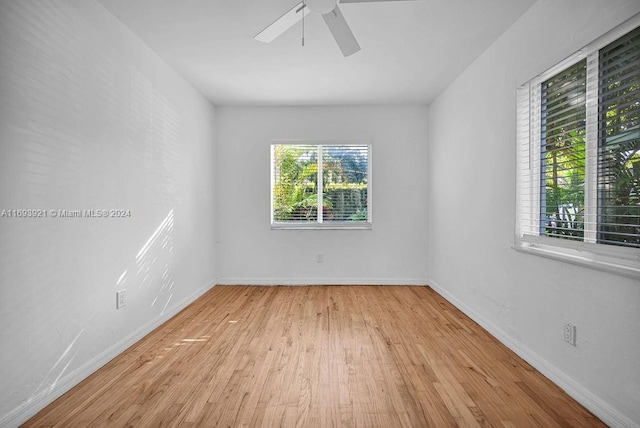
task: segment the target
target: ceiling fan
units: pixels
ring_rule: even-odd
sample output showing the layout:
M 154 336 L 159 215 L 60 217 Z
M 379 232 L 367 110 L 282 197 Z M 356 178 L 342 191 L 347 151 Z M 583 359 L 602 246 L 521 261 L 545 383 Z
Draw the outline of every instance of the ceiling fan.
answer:
M 345 57 L 349 56 L 359 51 L 360 47 L 338 6 L 338 0 L 304 0 L 296 5 L 254 37 L 258 41 L 269 43 L 294 25 L 310 12 L 321 14 L 325 22 L 342 52 Z M 407 1 L 405 0 L 341 0 L 340 3 L 354 3 L 388 1 Z

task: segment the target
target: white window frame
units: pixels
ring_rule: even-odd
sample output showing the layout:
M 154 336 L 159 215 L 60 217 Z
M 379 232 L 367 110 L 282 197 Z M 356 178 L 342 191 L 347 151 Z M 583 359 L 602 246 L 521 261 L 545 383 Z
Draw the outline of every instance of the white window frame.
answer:
M 276 230 L 372 230 L 372 142 L 369 140 L 272 140 L 270 147 L 270 219 L 271 229 Z M 322 156 L 322 148 L 325 146 L 366 146 L 368 151 L 367 168 L 367 220 L 355 222 L 340 222 L 336 221 L 324 222 L 323 217 L 322 198 L 318 198 L 318 221 L 314 222 L 275 222 L 273 217 L 274 211 L 273 179 L 275 171 L 273 159 L 274 155 L 273 151 L 275 145 L 308 145 L 318 147 L 318 159 L 317 157 L 319 175 L 318 184 L 318 195 L 323 194 L 323 182 L 321 173 L 323 161 Z
M 596 243 L 597 229 L 597 220 L 598 104 L 598 83 L 599 50 L 633 30 L 640 25 L 640 13 L 612 30 L 584 48 L 548 70 L 517 88 L 517 103 L 516 198 L 517 202 L 516 213 L 515 250 L 520 251 L 626 276 L 640 279 L 640 248 L 634 248 Z M 584 241 L 575 241 L 539 235 L 540 219 L 533 214 L 540 212 L 540 184 L 541 128 L 540 115 L 533 113 L 541 109 L 541 86 L 544 81 L 586 58 L 587 63 L 586 102 L 586 143 Z

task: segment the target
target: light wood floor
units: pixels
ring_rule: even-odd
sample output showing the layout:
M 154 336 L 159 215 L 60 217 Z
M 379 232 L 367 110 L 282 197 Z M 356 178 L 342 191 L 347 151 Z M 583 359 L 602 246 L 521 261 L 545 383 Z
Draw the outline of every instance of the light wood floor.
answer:
M 189 427 L 198 426 L 322 427 L 327 426 L 397 427 L 497 426 L 510 427 L 605 426 L 594 416 L 428 287 L 376 286 L 249 287 L 245 286 L 218 286 L 31 419 L 24 426 L 84 427 L 89 426 Z

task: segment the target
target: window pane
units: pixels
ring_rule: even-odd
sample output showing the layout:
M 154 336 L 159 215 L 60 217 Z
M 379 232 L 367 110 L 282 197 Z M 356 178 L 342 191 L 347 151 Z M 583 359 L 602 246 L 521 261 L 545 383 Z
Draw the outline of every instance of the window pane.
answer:
M 600 80 L 599 121 L 600 133 L 598 167 L 599 215 L 598 242 L 611 244 L 640 247 L 640 27 L 600 50 L 599 55 Z
M 317 167 L 318 148 L 314 145 L 307 145 L 275 144 L 273 148 L 273 183 L 272 187 L 273 199 L 273 222 L 317 222 L 317 178 L 318 174 Z
M 354 145 L 342 146 L 323 146 L 323 222 L 335 221 L 346 222 L 366 222 L 368 218 L 367 213 L 368 153 L 368 146 Z
M 586 149 L 585 142 L 586 98 L 586 60 L 583 60 L 549 79 L 542 84 L 541 92 L 541 124 L 542 128 L 541 161 L 541 234 L 545 235 L 570 239 L 582 240 L 584 235 L 585 165 Z

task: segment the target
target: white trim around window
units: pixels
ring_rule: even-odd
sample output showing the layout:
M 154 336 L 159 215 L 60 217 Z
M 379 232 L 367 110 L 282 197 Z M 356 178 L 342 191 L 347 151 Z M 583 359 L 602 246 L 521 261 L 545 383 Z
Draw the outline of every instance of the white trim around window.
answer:
M 372 143 L 368 140 L 274 140 L 271 145 L 270 156 L 270 207 L 271 229 L 278 230 L 325 230 L 329 229 L 350 230 L 372 230 Z M 314 202 L 307 205 L 308 218 L 299 212 L 292 214 L 291 218 L 283 217 L 278 207 L 279 202 L 276 190 L 281 174 L 276 155 L 278 148 L 287 146 L 303 148 L 313 153 L 314 160 L 306 164 L 306 168 L 315 168 L 316 176 L 310 186 L 314 188 L 315 202 L 312 195 L 306 199 Z M 343 183 L 346 187 L 353 186 L 366 191 L 366 201 L 362 201 L 362 207 L 357 211 L 352 207 L 353 212 L 340 212 L 341 216 L 345 217 L 345 221 L 328 218 L 329 215 L 333 216 L 331 202 L 327 202 L 325 198 L 320 196 L 330 192 L 325 192 L 325 180 L 316 177 L 326 177 L 325 173 L 329 168 L 326 157 L 331 155 L 331 151 L 343 148 L 348 152 L 366 162 L 366 166 L 359 165 L 358 175 L 367 175 L 357 182 Z M 328 186 L 335 187 L 341 187 L 337 184 L 332 182 Z M 302 158 L 309 156 L 302 153 Z
M 637 246 L 599 241 L 599 198 L 598 182 L 603 163 L 599 158 L 601 150 L 598 145 L 603 131 L 599 130 L 600 101 L 599 88 L 601 77 L 599 72 L 600 50 L 640 27 L 640 15 L 637 15 L 555 66 L 517 88 L 516 96 L 517 114 L 517 130 L 516 221 L 515 246 L 516 250 L 635 278 L 640 278 L 640 250 Z M 545 128 L 543 122 L 548 111 L 542 108 L 544 101 L 543 91 L 544 83 L 575 66 L 585 60 L 586 76 L 583 101 L 584 105 L 584 196 L 582 204 L 580 226 L 575 226 L 576 236 L 558 238 L 548 233 L 548 224 L 545 217 L 546 209 L 545 190 L 544 154 L 548 143 L 543 143 Z

